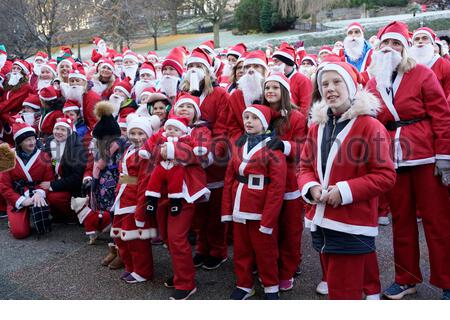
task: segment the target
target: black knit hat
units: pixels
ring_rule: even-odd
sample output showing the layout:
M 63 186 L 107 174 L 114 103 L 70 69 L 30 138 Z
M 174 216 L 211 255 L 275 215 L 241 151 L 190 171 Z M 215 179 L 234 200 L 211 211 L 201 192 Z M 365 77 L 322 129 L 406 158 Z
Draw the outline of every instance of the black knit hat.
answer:
M 14 141 L 15 141 L 16 146 L 20 145 L 24 140 L 32 136 L 37 137 L 36 133 L 33 131 L 27 131 L 17 136 Z
M 107 101 L 101 101 L 96 104 L 94 108 L 94 112 L 99 120 L 94 127 L 92 134 L 94 138 L 98 139 L 102 139 L 105 137 L 119 137 L 121 134 L 120 128 L 117 122 L 112 114 L 114 109 L 112 104 Z

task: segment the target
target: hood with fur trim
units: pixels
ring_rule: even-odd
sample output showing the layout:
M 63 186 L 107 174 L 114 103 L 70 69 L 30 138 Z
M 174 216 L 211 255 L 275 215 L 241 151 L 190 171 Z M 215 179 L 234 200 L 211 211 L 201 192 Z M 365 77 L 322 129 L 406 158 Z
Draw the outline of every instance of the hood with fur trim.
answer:
M 380 109 L 381 107 L 380 103 L 378 98 L 371 93 L 364 89 L 357 92 L 349 109 L 340 117 L 339 122 L 347 120 L 358 117 L 358 116 L 367 115 L 375 117 Z M 328 116 L 327 112 L 329 107 L 323 98 L 321 101 L 314 103 L 311 109 L 311 120 L 313 124 L 325 124 L 328 120 Z

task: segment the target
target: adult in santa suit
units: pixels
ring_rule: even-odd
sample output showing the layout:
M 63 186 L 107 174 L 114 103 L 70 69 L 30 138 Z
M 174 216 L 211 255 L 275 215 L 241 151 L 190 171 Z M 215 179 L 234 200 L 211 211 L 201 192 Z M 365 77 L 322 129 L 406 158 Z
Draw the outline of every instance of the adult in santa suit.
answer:
M 280 291 L 286 291 L 293 288 L 294 275 L 301 261 L 301 237 L 303 228 L 302 219 L 303 206 L 301 200 L 301 196 L 296 179 L 297 166 L 299 163 L 301 151 L 301 147 L 306 139 L 307 133 L 307 122 L 305 116 L 292 105 L 290 98 L 290 86 L 289 79 L 285 77 L 283 73 L 272 73 L 265 79 L 263 104 L 269 106 L 272 111 L 272 122 L 271 127 L 277 136 L 267 143 L 268 147 L 273 150 L 280 150 L 285 155 L 287 164 L 287 175 L 282 206 L 278 222 L 279 226 L 279 235 L 278 239 L 279 253 L 279 269 Z
M 81 197 L 81 188 L 84 171 L 86 167 L 87 159 L 85 150 L 78 136 L 73 132 L 74 125 L 69 118 L 58 118 L 54 126 L 53 133 L 46 141 L 44 150 L 46 153 L 48 161 L 52 164 L 55 180 L 45 181 L 40 184 L 41 188 L 48 190 L 47 199 L 52 212 L 55 218 L 70 219 L 75 220 L 74 212 L 71 209 L 71 197 Z
M 405 24 L 398 22 L 392 22 L 380 30 L 378 36 L 380 43 L 374 55 L 373 65 L 375 77 L 368 82 L 367 88 L 377 96 L 382 103 L 382 109 L 377 118 L 388 128 L 393 144 L 393 154 L 397 175 L 395 186 L 388 195 L 393 221 L 394 258 L 395 262 L 395 281 L 383 294 L 390 299 L 401 299 L 404 295 L 416 292 L 416 284 L 422 281 L 419 263 L 419 242 L 416 218 L 416 210 L 420 211 L 430 257 L 430 283 L 445 290 L 443 296 L 449 298 L 450 280 L 450 270 L 447 265 L 450 258 L 450 206 L 447 187 L 450 179 L 450 110 L 441 86 L 432 70 L 408 57 L 408 30 Z
M 240 59 L 242 55 L 243 55 L 247 52 L 247 48 L 244 43 L 239 43 L 229 49 L 226 53 L 226 61 L 224 62 L 224 66 L 221 77 L 218 82 L 221 86 L 226 87 L 230 86 L 232 82 L 231 81 L 231 77 L 236 75 L 233 74 L 235 70 L 234 68 Z
M 56 69 L 56 65 L 45 63 L 39 65 L 38 69 L 34 68 L 33 71 L 39 70 L 39 76 L 37 76 L 36 80 L 31 88 L 38 94 L 39 91 L 45 87 L 52 85 L 52 84 L 54 80 L 57 75 Z
M 30 216 L 28 210 L 29 206 L 42 207 L 47 206 L 46 197 L 48 191 L 39 187 L 39 183 L 53 179 L 53 172 L 51 167 L 51 163 L 47 161 L 43 153 L 37 146 L 36 132 L 32 127 L 24 123 L 14 123 L 13 128 L 15 144 L 16 162 L 14 169 L 4 172 L 0 174 L 0 192 L 7 202 L 7 207 L 8 219 L 12 236 L 17 239 L 22 239 L 30 236 Z
M 162 76 L 159 82 L 159 87 L 160 91 L 168 97 L 171 104 L 175 102 L 177 95 L 179 91 L 179 85 L 184 73 L 184 54 L 182 50 L 178 47 L 171 50 L 164 60 L 162 64 Z
M 390 190 L 395 182 L 395 171 L 389 152 L 389 136 L 383 125 L 373 118 L 379 107 L 377 99 L 371 94 L 358 88 L 358 71 L 352 66 L 343 62 L 327 63 L 318 71 L 317 82 L 322 100 L 312 106 L 312 123 L 301 157 L 298 183 L 304 200 L 313 206 L 305 218 L 305 225 L 311 229 L 314 249 L 322 253 L 327 262 L 325 272 L 327 276 L 329 299 L 362 299 L 365 282 L 366 261 L 375 257 L 375 237 L 378 233 L 377 216 L 378 196 Z M 354 160 L 362 157 L 365 149 L 365 161 L 361 163 Z
M 62 111 L 65 101 L 64 97 L 58 96 L 57 92 L 53 86 L 48 86 L 39 91 L 39 96 L 42 108 L 40 120 L 38 126 L 38 134 L 39 138 L 43 141 L 53 133 L 53 129 L 57 119 L 64 117 L 63 111 Z
M 371 57 L 373 51 L 369 42 L 364 39 L 364 28 L 360 23 L 356 22 L 351 22 L 347 28 L 347 33 L 343 43 L 344 45 L 344 51 L 345 61 L 356 67 L 359 72 L 365 71 L 369 66 L 371 62 Z
M 121 80 L 114 75 L 115 68 L 114 63 L 111 59 L 103 59 L 99 61 L 97 67 L 97 71 L 91 80 L 93 85 L 91 89 L 99 95 L 100 95 L 102 100 L 108 100 L 113 92 L 113 89 L 117 84 Z
M 94 107 L 97 102 L 101 100 L 101 97 L 95 92 L 91 89 L 88 89 L 86 76 L 83 68 L 79 67 L 78 69 L 70 71 L 68 78 L 69 78 L 69 86 L 68 90 L 62 92 L 66 100 L 74 100 L 80 103 L 81 116 L 83 117 L 84 121 L 90 131 L 93 129 L 97 121 L 97 119 L 94 114 Z
M 129 283 L 145 282 L 153 278 L 153 265 L 152 252 L 150 238 L 156 236 L 156 223 L 155 218 L 145 213 L 146 209 L 145 202 L 145 187 L 151 173 L 152 167 L 148 160 L 138 157 L 138 150 L 153 133 L 150 123 L 147 119 L 131 113 L 127 118 L 127 134 L 131 144 L 125 151 L 119 164 L 120 177 L 116 190 L 116 197 L 113 207 L 114 214 L 113 225 L 111 229 L 111 237 L 113 237 L 118 248 L 119 254 L 125 266 L 125 270 L 120 278 Z
M 290 90 L 292 103 L 300 108 L 300 109 L 305 116 L 311 103 L 311 98 L 313 90 L 312 83 L 309 78 L 296 70 L 295 53 L 295 49 L 286 43 L 282 43 L 280 47 L 272 56 L 274 63 L 273 70 L 284 74 L 290 81 Z
M 299 68 L 299 72 L 306 76 L 307 77 L 311 80 L 313 76 L 316 73 L 317 69 L 318 62 L 317 60 L 317 56 L 313 54 L 308 54 L 303 57 L 300 64 Z
M 112 49 L 108 48 L 105 41 L 102 39 L 98 37 L 94 37 L 93 39 L 93 43 L 96 47 L 92 49 L 91 58 L 91 60 L 95 63 L 99 62 L 102 59 L 109 59 L 113 58 L 116 52 Z
M 238 86 L 238 82 L 243 75 L 244 75 L 244 72 L 243 63 L 248 52 L 244 52 L 236 62 L 233 67 L 231 73 L 229 77 L 229 86 L 227 87 L 227 91 L 230 95 L 236 90 Z
M 204 164 L 208 183 L 207 188 L 212 191 L 208 202 L 199 203 L 196 208 L 194 227 L 197 232 L 198 241 L 194 258 L 194 265 L 210 270 L 218 268 L 221 264 L 227 260 L 226 226 L 220 222 L 220 208 L 222 199 L 223 187 L 227 159 L 226 130 L 225 124 L 227 117 L 229 95 L 224 88 L 217 85 L 212 69 L 212 61 L 209 55 L 201 48 L 195 48 L 187 61 L 187 71 L 180 86 L 182 91 L 189 92 L 193 95 L 199 97 L 199 118 L 207 123 L 212 132 L 213 138 L 209 164 Z
M 11 117 L 18 113 L 22 108 L 22 103 L 32 91 L 28 82 L 28 78 L 30 74 L 31 68 L 28 62 L 23 60 L 15 60 L 12 66 L 11 72 L 7 75 L 3 85 L 4 91 L 0 101 L 0 120 L 2 123 L 3 129 L 5 134 L 11 133 L 11 127 L 15 120 Z
M 285 156 L 279 150 L 270 150 L 267 144 L 271 141 L 271 132 L 267 130 L 271 119 L 272 110 L 267 106 L 254 104 L 244 110 L 242 115 L 245 126 L 245 134 L 241 136 L 233 147 L 232 156 L 227 168 L 222 205 L 222 222 L 228 222 L 233 221 L 234 267 L 236 278 L 236 287 L 229 298 L 236 300 L 245 300 L 255 293 L 253 286 L 253 269 L 256 264 L 261 282 L 264 288 L 265 299 L 278 299 L 279 286 L 278 269 L 278 220 L 286 182 L 286 165 Z
M 416 62 L 428 66 L 434 72 L 440 83 L 447 98 L 450 94 L 450 62 L 441 57 L 440 55 L 434 52 L 434 46 L 436 38 L 436 35 L 433 30 L 427 27 L 421 27 L 415 31 L 412 38 L 413 46 L 409 49 L 409 53 L 412 58 L 416 60 Z
M 40 67 L 48 61 L 48 55 L 45 53 L 40 51 L 36 53 L 33 64 L 33 70 L 30 76 L 30 80 L 29 81 L 30 85 L 33 89 L 36 88 L 38 79 L 40 74 Z
M 231 95 L 229 101 L 229 109 L 227 117 L 226 126 L 231 145 L 233 145 L 244 132 L 244 126 L 242 118 L 242 113 L 247 106 L 250 106 L 254 103 L 262 101 L 263 95 L 263 82 L 268 73 L 267 60 L 266 55 L 262 50 L 258 50 L 247 53 L 243 64 L 244 70 L 244 74 L 238 82 L 238 88 Z

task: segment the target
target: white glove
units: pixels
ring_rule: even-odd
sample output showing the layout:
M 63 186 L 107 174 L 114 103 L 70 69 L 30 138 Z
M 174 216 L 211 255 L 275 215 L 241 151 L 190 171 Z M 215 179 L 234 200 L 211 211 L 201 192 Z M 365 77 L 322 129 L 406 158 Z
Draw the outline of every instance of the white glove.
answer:
M 438 159 L 440 160 L 436 160 L 435 167 L 435 176 L 441 176 L 441 181 L 444 186 L 449 186 L 450 184 L 450 160 L 446 160 Z

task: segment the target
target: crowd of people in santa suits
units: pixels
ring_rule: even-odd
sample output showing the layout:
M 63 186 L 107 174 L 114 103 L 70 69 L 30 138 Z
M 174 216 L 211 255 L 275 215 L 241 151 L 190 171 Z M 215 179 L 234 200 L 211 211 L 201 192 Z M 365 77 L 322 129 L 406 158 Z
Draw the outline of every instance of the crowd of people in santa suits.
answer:
M 322 279 L 315 291 L 332 299 L 400 299 L 417 291 L 416 286 L 423 281 L 419 263 L 418 220 L 422 221 L 429 253 L 430 283 L 443 290 L 443 299 L 450 299 L 450 203 L 449 198 L 450 166 L 450 61 L 447 44 L 426 26 L 410 32 L 406 24 L 396 21 L 381 28 L 376 36 L 366 40 L 364 27 L 358 21 L 348 25 L 344 42 L 321 47 L 317 55 L 283 42 L 279 47 L 249 51 L 242 42 L 217 53 L 211 40 L 190 51 L 185 47 L 175 47 L 163 58 L 150 51 L 145 57 L 125 48 L 121 54 L 108 47 L 102 38 L 95 38 L 90 62 L 74 59 L 70 48 L 64 46 L 56 61 L 40 51 L 30 61 L 7 59 L 5 46 L 0 46 L 0 139 L 14 149 L 16 160 L 11 169 L 0 174 L 0 210 L 6 214 L 12 236 L 20 240 L 34 232 L 40 234 L 50 232 L 52 222 L 80 222 L 91 244 L 103 233 L 109 237 L 108 253 L 101 264 L 112 269 L 125 268 L 120 279 L 130 284 L 150 281 L 154 278 L 152 245 L 165 244 L 170 254 L 173 274 L 163 285 L 174 290 L 170 299 L 186 299 L 196 292 L 196 268 L 216 270 L 228 259 L 228 246 L 231 242 L 236 283 L 230 299 L 244 300 L 252 296 L 260 281 L 266 299 L 279 299 L 281 292 L 291 290 L 302 259 L 301 240 L 304 227 L 308 229 L 322 269 Z M 390 223 L 388 211 L 392 216 L 395 277 L 388 288 L 381 289 L 375 242 L 379 226 Z M 188 237 L 191 233 L 196 237 L 194 255 Z

